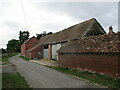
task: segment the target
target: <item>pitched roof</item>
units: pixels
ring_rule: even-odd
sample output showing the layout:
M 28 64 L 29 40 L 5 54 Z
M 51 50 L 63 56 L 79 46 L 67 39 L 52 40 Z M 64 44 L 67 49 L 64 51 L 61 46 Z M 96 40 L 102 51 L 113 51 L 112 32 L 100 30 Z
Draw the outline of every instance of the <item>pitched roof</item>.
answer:
M 84 37 L 85 34 L 90 31 L 102 32 L 104 35 L 106 33 L 102 27 L 97 21 L 97 20 L 93 18 L 89 20 L 83 22 L 70 27 L 63 30 L 59 32 L 52 34 L 51 34 L 50 38 L 48 38 L 44 44 L 50 44 L 59 42 L 68 41 L 74 39 L 72 40 L 77 39 L 82 39 L 80 38 Z
M 89 52 L 87 53 L 92 52 L 120 52 L 120 46 L 119 48 L 120 42 L 120 38 L 119 40 L 120 33 L 115 33 L 111 34 L 108 34 L 96 36 L 87 37 L 80 40 L 69 42 L 67 43 L 58 50 L 58 53 L 85 53 Z
M 35 36 L 32 37 L 26 40 L 23 44 L 27 43 L 29 41 L 33 38 L 37 39 L 36 38 Z
M 83 22 L 70 27 L 63 30 L 59 32 L 55 33 L 45 36 L 40 39 L 39 40 L 37 44 L 33 47 L 26 51 L 31 51 L 40 46 L 43 44 L 51 44 L 61 42 L 72 40 L 77 39 L 82 39 L 80 38 L 84 37 L 85 34 L 90 31 L 95 31 L 97 32 L 101 31 L 104 35 L 106 33 L 102 27 L 97 21 L 97 20 L 93 18 L 89 20 Z
M 50 35 L 46 35 L 48 36 L 41 37 L 36 45 L 31 48 L 27 50 L 27 52 L 31 51 L 40 46 L 50 37 Z

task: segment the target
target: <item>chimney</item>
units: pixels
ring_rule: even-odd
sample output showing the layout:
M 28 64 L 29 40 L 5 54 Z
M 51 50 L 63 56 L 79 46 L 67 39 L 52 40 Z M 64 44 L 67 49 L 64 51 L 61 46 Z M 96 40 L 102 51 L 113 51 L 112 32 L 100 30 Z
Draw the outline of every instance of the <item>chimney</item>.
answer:
M 113 27 L 111 25 L 109 28 L 109 33 L 107 34 L 111 34 L 115 32 L 113 32 Z

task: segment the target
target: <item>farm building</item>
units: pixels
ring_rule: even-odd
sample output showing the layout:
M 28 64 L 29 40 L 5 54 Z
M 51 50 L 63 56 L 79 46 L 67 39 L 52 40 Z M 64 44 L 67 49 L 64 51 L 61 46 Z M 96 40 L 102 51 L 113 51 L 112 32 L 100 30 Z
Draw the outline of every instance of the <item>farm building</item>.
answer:
M 90 71 L 104 74 L 112 76 L 120 76 L 120 61 L 119 57 L 120 53 L 120 37 L 119 39 L 120 33 L 108 33 L 110 34 L 95 36 L 84 38 L 80 40 L 68 42 L 58 50 L 59 64 L 63 66 L 64 67 L 68 67 L 78 69 Z
M 37 37 L 34 37 L 34 36 L 30 38 L 21 45 L 21 56 L 26 56 L 26 51 L 35 45 L 37 45 L 35 44 L 39 41 L 35 38 Z
M 27 53 L 27 57 L 32 59 L 37 57 L 38 58 L 42 58 L 46 56 L 44 55 L 43 57 L 43 47 L 44 49 L 43 43 L 47 41 L 46 40 L 51 36 L 49 35 L 45 36 L 44 36 L 39 39 L 39 41 L 35 44 L 37 45 L 35 45 L 26 51 Z M 47 56 L 48 56 L 48 55 L 47 54 Z
M 45 53 L 49 52 L 48 55 L 49 56 L 44 56 L 44 58 L 46 58 L 58 60 L 58 55 L 57 50 L 59 50 L 61 46 L 64 46 L 66 42 L 73 41 L 84 38 L 85 37 L 100 35 L 106 34 L 106 33 L 102 27 L 97 21 L 97 20 L 93 18 L 89 20 L 83 22 L 70 27 L 63 30 L 59 32 L 55 33 L 51 35 L 50 36 L 45 42 L 44 45 L 45 46 L 43 51 L 45 51 L 42 53 L 47 54 Z
M 27 56 L 31 58 L 40 57 L 46 58 L 58 60 L 58 55 L 57 50 L 59 50 L 59 48 L 67 42 L 76 40 L 81 39 L 85 37 L 100 35 L 106 34 L 106 33 L 100 24 L 96 19 L 93 18 L 89 20 L 83 22 L 70 27 L 63 30 L 59 32 L 51 34 L 52 35 L 45 36 L 40 39 L 36 45 L 28 50 L 27 51 Z

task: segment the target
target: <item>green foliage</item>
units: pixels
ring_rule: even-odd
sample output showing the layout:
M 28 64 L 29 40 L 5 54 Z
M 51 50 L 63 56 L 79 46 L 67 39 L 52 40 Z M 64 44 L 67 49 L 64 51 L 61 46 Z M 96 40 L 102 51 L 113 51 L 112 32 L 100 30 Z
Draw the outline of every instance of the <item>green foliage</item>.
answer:
M 18 73 L 13 74 L 11 73 L 3 73 L 2 76 L 2 80 L 3 78 L 2 83 L 2 88 L 29 88 L 29 86 L 23 77 Z
M 42 36 L 42 34 L 36 34 L 38 41 Z
M 53 34 L 51 33 L 53 32 L 49 32 L 49 33 L 46 34 L 48 35 Z
M 2 48 L 0 49 L 0 53 L 4 54 L 5 52 L 6 54 L 6 50 Z
M 20 52 L 20 45 L 19 40 L 13 39 L 11 40 L 9 40 L 7 46 L 7 51 L 10 52 Z
M 20 45 L 22 45 L 29 37 L 29 32 L 27 31 L 20 31 L 19 33 L 19 37 Z
M 91 82 L 96 83 L 103 86 L 107 86 L 109 88 L 120 88 L 120 79 L 115 78 L 104 75 L 99 74 L 97 73 L 93 73 L 86 71 L 80 71 L 68 68 L 59 67 L 47 66 L 48 67 L 59 71 L 73 75 L 87 80 Z
M 21 58 L 25 60 L 25 61 L 29 61 L 30 59 L 26 57 L 22 56 L 18 56 Z
M 46 31 L 42 31 L 44 32 L 40 34 L 36 34 L 38 41 L 41 37 L 52 34 L 52 32 L 48 32 L 48 34 Z

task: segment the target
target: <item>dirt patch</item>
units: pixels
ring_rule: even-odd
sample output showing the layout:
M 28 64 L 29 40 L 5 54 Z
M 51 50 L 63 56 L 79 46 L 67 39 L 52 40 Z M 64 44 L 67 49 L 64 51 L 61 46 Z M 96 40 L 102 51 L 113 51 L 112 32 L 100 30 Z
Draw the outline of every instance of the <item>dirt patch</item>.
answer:
M 17 72 L 15 66 L 11 64 L 7 64 L 9 65 L 2 65 L 2 73 L 16 73 Z
M 44 58 L 43 59 L 35 60 L 29 60 L 32 62 L 44 65 L 51 66 L 58 66 L 59 65 L 57 61 L 51 60 Z

